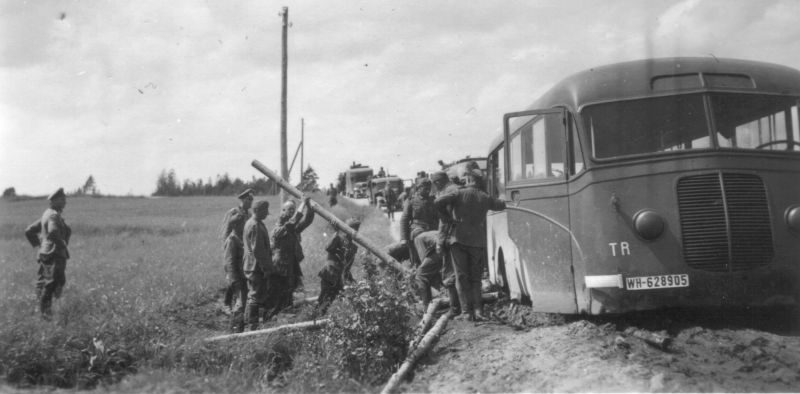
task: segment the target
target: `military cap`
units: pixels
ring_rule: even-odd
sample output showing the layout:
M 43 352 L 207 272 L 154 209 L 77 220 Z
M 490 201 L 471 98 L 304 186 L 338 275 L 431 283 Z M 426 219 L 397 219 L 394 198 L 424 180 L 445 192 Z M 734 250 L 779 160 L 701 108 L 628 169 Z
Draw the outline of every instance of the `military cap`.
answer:
M 65 194 L 63 188 L 60 188 L 58 189 L 48 197 L 48 200 L 52 201 L 59 198 L 64 198 L 65 196 Z
M 252 198 L 254 193 L 252 189 L 248 188 L 241 192 L 238 196 L 239 199 Z
M 448 179 L 446 172 L 442 171 L 437 171 L 432 174 L 431 179 L 434 181 L 447 181 Z
M 269 202 L 266 200 L 263 200 L 256 202 L 253 208 L 255 212 L 256 211 L 260 211 L 263 209 L 267 209 L 268 211 L 269 206 Z
M 350 227 L 355 230 L 358 230 L 360 227 L 361 222 L 358 220 L 354 218 L 348 218 L 345 223 Z

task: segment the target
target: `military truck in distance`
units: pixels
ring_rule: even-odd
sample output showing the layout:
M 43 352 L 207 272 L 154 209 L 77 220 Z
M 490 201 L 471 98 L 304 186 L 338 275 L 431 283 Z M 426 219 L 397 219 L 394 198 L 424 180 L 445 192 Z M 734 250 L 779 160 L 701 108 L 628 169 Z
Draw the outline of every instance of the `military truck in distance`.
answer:
M 404 191 L 404 183 L 402 178 L 394 175 L 389 175 L 389 176 L 378 178 L 374 178 L 371 180 L 370 187 L 371 194 L 370 199 L 370 203 L 380 208 L 385 204 L 384 191 L 388 182 L 390 188 L 394 190 L 395 196 L 395 202 L 393 207 L 387 207 L 387 210 L 391 208 L 396 211 L 402 208 L 397 197 Z
M 365 196 L 358 197 L 357 189 L 358 191 L 357 183 L 362 182 L 366 182 L 373 176 L 373 169 L 368 166 L 362 165 L 359 163 L 354 162 L 349 169 L 345 171 L 345 190 L 344 192 L 347 197 L 354 198 L 361 198 Z

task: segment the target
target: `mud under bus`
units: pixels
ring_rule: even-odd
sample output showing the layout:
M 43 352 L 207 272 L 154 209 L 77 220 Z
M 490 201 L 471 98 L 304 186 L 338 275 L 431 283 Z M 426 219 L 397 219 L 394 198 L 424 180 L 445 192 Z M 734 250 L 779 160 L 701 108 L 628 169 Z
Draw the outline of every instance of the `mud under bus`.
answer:
M 669 307 L 797 305 L 800 277 L 800 71 L 785 66 L 742 60 L 707 58 L 668 58 L 627 62 L 594 68 L 574 75 L 558 83 L 527 110 L 504 115 L 504 132 L 490 146 L 488 192 L 509 201 L 507 211 L 487 214 L 487 249 L 491 281 L 505 288 L 513 298 L 529 301 L 534 309 L 545 312 L 602 314 Z

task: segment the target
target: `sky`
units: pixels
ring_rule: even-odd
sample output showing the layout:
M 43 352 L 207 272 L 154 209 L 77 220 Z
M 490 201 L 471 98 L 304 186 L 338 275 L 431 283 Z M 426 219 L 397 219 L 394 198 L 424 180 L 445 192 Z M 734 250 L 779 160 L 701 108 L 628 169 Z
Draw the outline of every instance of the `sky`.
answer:
M 140 0 L 134 1 L 0 0 L 0 188 L 14 187 L 18 194 L 45 195 L 60 187 L 74 191 L 92 175 L 101 194 L 150 195 L 161 171 L 173 169 L 179 180 L 215 179 L 223 174 L 248 180 L 261 175 L 249 164 L 255 159 L 280 172 L 282 7 L 289 9 L 287 120 L 289 162 L 299 144 L 302 118 L 305 138 L 304 164 L 313 166 L 325 186 L 355 161 L 410 179 L 419 170 L 436 170 L 437 162 L 484 156 L 501 127 L 503 114 L 524 109 L 560 79 L 595 66 L 650 57 L 709 56 L 767 61 L 800 69 L 800 0 L 651 0 L 441 1 L 437 0 L 307 1 Z M 299 178 L 299 157 L 290 178 L 295 184 Z

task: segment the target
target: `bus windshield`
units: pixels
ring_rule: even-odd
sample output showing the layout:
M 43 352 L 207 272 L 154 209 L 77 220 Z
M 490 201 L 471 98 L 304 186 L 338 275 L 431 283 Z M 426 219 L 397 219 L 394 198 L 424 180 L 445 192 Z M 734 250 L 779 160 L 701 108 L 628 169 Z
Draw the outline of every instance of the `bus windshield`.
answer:
M 590 140 L 594 157 L 598 159 L 684 150 L 705 149 L 716 147 L 734 149 L 763 149 L 789 151 L 800 151 L 800 133 L 798 129 L 797 98 L 791 97 L 762 95 L 726 94 L 710 94 L 711 119 L 706 111 L 702 94 L 679 95 L 599 104 L 586 107 L 581 114 L 590 134 Z M 716 129 L 714 143 L 708 130 L 712 123 Z

